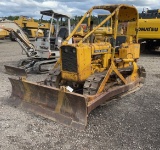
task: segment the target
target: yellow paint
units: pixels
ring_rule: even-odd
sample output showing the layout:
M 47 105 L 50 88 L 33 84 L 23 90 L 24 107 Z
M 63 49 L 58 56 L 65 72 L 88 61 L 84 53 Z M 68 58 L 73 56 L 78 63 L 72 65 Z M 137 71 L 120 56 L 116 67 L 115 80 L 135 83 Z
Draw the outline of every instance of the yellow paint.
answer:
M 28 102 L 32 101 L 31 100 L 31 96 L 30 98 L 31 95 L 31 91 L 30 88 L 26 82 L 23 82 L 23 79 L 22 81 L 25 91 L 23 99 L 24 100 Z
M 132 73 L 127 79 L 128 82 L 133 82 L 134 81 L 139 77 L 138 72 L 138 66 L 134 61 L 133 64 L 133 69 Z
M 139 19 L 139 25 L 138 38 L 141 39 L 160 39 L 160 18 L 154 18 L 152 19 Z M 135 22 L 131 22 L 129 23 L 128 24 L 128 34 L 135 34 L 135 30 L 132 29 L 135 29 L 135 25 L 134 27 Z M 159 31 L 155 31 L 155 29 L 157 30 Z
M 62 78 L 67 80 L 79 82 L 85 81 L 90 75 L 96 72 L 101 72 L 105 70 L 105 69 L 109 67 L 109 62 L 111 58 L 111 47 L 110 43 L 104 42 L 102 42 L 97 44 L 93 43 L 92 45 L 88 44 L 82 44 L 81 46 L 77 47 L 76 46 L 77 54 L 77 68 L 78 72 L 73 72 L 63 71 L 62 69 Z M 101 55 L 101 57 L 100 58 L 96 58 L 97 55 Z
M 99 90 L 98 88 L 97 94 L 102 92 L 110 76 L 113 71 L 117 74 L 120 79 L 126 84 L 127 84 L 127 81 L 126 80 L 123 76 L 117 69 L 117 68 L 113 62 L 112 63 L 105 76 L 103 80 L 100 85 Z
M 48 29 L 49 31 L 50 27 L 50 23 L 43 23 L 42 21 L 43 26 L 40 26 L 39 25 L 39 23 L 34 21 L 34 20 L 33 18 L 29 18 L 24 16 L 20 16 L 18 20 L 14 20 L 14 22 L 15 22 L 22 28 L 26 28 L 31 31 L 31 37 L 36 37 L 36 34 L 38 27 L 39 26 L 39 29 L 42 31 L 38 31 L 38 37 L 44 36 L 43 31 L 41 30 L 46 29 Z M 52 26 L 52 33 L 54 33 L 54 26 Z
M 138 29 L 138 13 L 135 7 L 126 5 L 118 5 L 113 12 L 109 15 L 98 25 L 94 27 L 92 31 L 86 33 L 86 35 L 81 39 L 79 39 L 77 43 L 70 45 L 66 42 L 75 34 L 78 28 L 83 21 L 88 15 L 88 26 L 90 26 L 91 17 L 90 16 L 94 8 L 95 9 L 107 9 L 111 10 L 112 7 L 105 5 L 101 6 L 94 6 L 84 15 L 75 28 L 65 41 L 62 46 L 68 46 L 75 47 L 77 53 L 76 57 L 77 61 L 77 72 L 71 72 L 65 71 L 61 67 L 62 79 L 69 81 L 76 82 L 84 82 L 88 77 L 97 72 L 102 72 L 106 71 L 105 77 L 101 83 L 97 93 L 101 93 L 104 90 L 105 86 L 109 81 L 111 73 L 115 72 L 116 74 L 124 84 L 127 84 L 128 82 L 122 74 L 117 70 L 120 68 L 125 68 L 131 66 L 129 65 L 135 64 L 140 54 L 140 46 L 138 43 L 138 36 L 134 29 Z M 112 33 L 104 34 L 104 30 L 102 27 L 106 21 L 110 19 L 113 21 L 112 28 Z M 119 47 L 117 52 L 116 40 L 117 36 L 126 36 L 126 40 Z M 137 69 L 134 65 L 135 70 L 133 72 L 130 78 L 130 82 L 135 80 Z M 129 22 L 134 22 L 132 21 L 136 22 L 132 26 L 131 32 L 128 32 L 127 28 Z M 89 43 L 89 38 L 93 33 L 96 37 L 94 43 Z M 122 60 L 116 63 L 115 60 L 116 59 Z M 109 42 L 111 38 L 111 43 Z
M 61 107 L 62 107 L 65 95 L 65 87 L 61 87 L 58 94 L 58 99 L 57 104 L 55 110 L 56 113 L 60 113 Z
M 131 43 L 132 44 L 127 43 L 123 43 L 120 49 L 119 50 L 119 58 L 126 59 L 130 59 L 135 58 L 133 59 L 138 59 L 140 55 L 140 45 L 139 44 Z
M 5 30 L 1 29 L 0 30 L 0 38 L 4 38 L 8 36 L 9 36 L 9 32 Z
M 66 92 L 67 90 L 65 86 L 61 86 L 58 94 L 58 99 L 57 104 L 55 110 L 56 113 L 61 113 L 61 111 L 66 112 L 70 114 L 73 114 L 73 112 L 72 108 L 70 104 L 70 102 L 66 95 Z

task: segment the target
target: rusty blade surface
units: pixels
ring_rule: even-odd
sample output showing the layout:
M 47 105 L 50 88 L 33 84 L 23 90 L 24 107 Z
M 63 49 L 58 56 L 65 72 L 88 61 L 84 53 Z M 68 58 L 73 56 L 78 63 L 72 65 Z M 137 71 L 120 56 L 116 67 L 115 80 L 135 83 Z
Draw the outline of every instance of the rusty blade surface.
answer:
M 27 74 L 25 69 L 12 66 L 4 65 L 7 75 L 8 74 L 20 76 L 24 76 L 27 77 Z
M 67 92 L 64 92 L 56 88 L 50 87 L 36 83 L 34 83 L 24 80 L 19 80 L 11 78 L 9 78 L 10 81 L 12 85 L 12 93 L 11 97 L 14 97 L 15 101 L 17 99 L 21 99 L 20 103 L 17 105 L 19 106 L 44 117 L 64 124 L 78 129 L 83 130 L 87 124 L 87 105 L 86 98 L 83 96 L 79 94 Z

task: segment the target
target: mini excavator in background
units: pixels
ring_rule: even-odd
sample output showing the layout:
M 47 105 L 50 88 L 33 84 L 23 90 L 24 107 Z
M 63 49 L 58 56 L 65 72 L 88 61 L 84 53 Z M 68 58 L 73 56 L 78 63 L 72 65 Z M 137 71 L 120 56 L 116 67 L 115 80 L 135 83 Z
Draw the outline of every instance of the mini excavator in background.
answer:
M 65 40 L 60 48 L 60 57 L 54 66 L 53 70 L 52 70 L 44 81 L 36 83 L 28 81 L 24 78 L 19 79 L 9 78 L 12 85 L 12 97 L 16 102 L 16 99 L 20 99 L 19 103 L 15 105 L 22 107 L 35 113 L 50 119 L 78 129 L 84 129 L 87 124 L 87 118 L 90 112 L 98 106 L 106 101 L 111 99 L 114 97 L 137 88 L 143 85 L 146 74 L 144 67 L 137 64 L 137 62 L 140 56 L 140 46 L 138 43 L 138 13 L 135 7 L 123 4 L 119 5 L 107 5 L 95 6 L 88 10 L 71 33 Z M 78 42 L 73 44 L 69 44 L 70 39 L 81 25 L 87 16 L 89 29 L 91 30 Z M 94 36 L 94 32 L 104 25 L 111 17 L 113 21 L 112 30 L 112 34 L 104 34 L 104 42 L 101 37 L 100 40 L 95 40 Z M 110 13 L 101 23 L 93 28 L 94 23 L 91 19 L 92 11 L 99 9 L 105 10 Z M 136 22 L 134 29 L 134 34 L 127 34 L 127 24 L 132 21 Z
M 41 21 L 43 17 L 43 16 L 47 16 L 51 17 L 50 29 L 48 33 L 43 37 L 37 37 L 34 45 L 31 43 L 22 30 L 15 22 L 3 21 L 5 22 L 0 22 L 0 28 L 4 29 L 11 32 L 15 35 L 14 36 L 16 40 L 20 45 L 27 56 L 28 58 L 19 61 L 17 66 L 9 66 L 5 65 L 5 68 L 8 73 L 18 75 L 26 76 L 28 72 L 42 73 L 46 72 L 50 70 L 49 64 L 54 64 L 57 60 L 58 57 L 59 59 L 59 46 L 60 48 L 62 42 L 70 33 L 70 18 L 66 15 L 62 15 L 64 14 L 57 13 L 51 10 L 45 10 L 47 11 L 43 11 L 39 12 L 42 14 Z M 52 35 L 53 19 L 56 19 L 56 32 L 55 36 Z M 68 26 L 64 26 L 60 25 L 61 22 L 63 18 L 68 20 Z M 39 24 L 42 25 L 44 24 Z

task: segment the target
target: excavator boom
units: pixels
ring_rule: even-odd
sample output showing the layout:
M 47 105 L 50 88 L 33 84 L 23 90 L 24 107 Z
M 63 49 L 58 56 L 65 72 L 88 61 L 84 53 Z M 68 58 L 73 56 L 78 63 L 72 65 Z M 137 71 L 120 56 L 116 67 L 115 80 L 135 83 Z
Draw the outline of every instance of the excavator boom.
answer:
M 12 33 L 12 36 L 13 34 L 16 40 L 22 48 L 22 49 L 25 53 L 27 56 L 28 57 L 35 57 L 36 52 L 34 51 L 36 51 L 34 46 L 29 40 L 26 36 L 22 29 L 21 28 L 17 23 L 10 21 L 2 22 L 4 21 L 0 22 L 0 28 Z M 27 72 L 25 68 L 23 67 L 12 66 L 4 65 L 5 68 L 7 73 L 9 74 L 23 76 L 27 76 Z
M 34 54 L 35 48 L 34 46 L 29 40 L 26 36 L 25 34 L 19 25 L 14 22 L 10 21 L 2 22 L 4 21 L 0 22 L 0 28 L 8 31 L 13 33 L 15 35 L 16 39 L 16 41 L 20 44 L 22 48 L 25 52 L 28 57 L 32 56 Z

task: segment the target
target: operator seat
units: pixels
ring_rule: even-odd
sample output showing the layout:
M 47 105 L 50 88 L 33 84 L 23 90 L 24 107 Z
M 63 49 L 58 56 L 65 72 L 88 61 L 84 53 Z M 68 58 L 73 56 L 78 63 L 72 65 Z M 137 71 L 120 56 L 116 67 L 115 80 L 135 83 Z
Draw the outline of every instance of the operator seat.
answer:
M 116 39 L 116 43 L 115 52 L 118 53 L 119 51 L 120 46 L 121 44 L 126 42 L 127 37 L 123 35 L 121 36 L 117 36 Z M 112 39 L 111 37 L 110 42 L 113 47 L 113 38 Z
M 68 36 L 68 28 L 66 27 L 60 27 L 60 29 L 58 33 L 58 36 L 56 37 L 61 37 L 64 41 Z
M 127 37 L 123 35 L 124 36 L 117 36 L 116 40 L 116 44 L 115 53 L 119 53 L 119 49 L 121 45 L 121 44 L 126 42 L 126 39 Z
M 59 48 L 64 40 L 68 37 L 68 28 L 63 26 L 62 27 L 61 26 L 57 35 L 57 37 L 54 37 L 50 38 L 51 43 L 52 47 L 51 51 L 52 50 L 59 50 Z
M 121 44 L 126 42 L 126 36 L 117 36 L 116 41 L 116 46 L 120 46 Z

